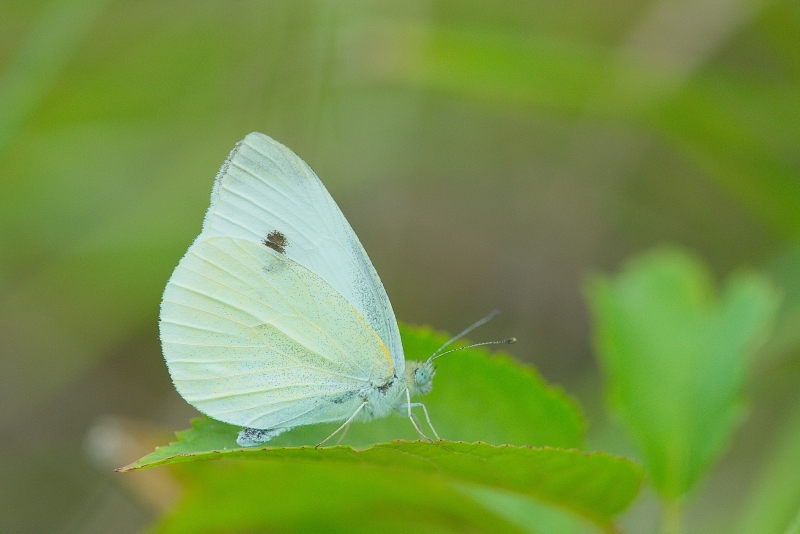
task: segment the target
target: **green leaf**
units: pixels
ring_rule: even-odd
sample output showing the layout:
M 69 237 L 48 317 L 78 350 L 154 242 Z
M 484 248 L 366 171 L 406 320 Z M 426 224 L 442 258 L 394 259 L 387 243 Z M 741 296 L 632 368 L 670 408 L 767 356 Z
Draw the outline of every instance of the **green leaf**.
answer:
M 153 531 L 159 534 L 196 534 L 242 532 L 257 532 L 394 533 L 427 532 L 438 534 L 464 532 L 520 533 L 519 529 L 475 505 L 473 501 L 451 489 L 447 482 L 436 476 L 421 477 L 404 471 L 381 470 L 355 465 L 347 467 L 321 462 L 317 465 L 283 462 L 216 462 L 207 465 L 191 464 L 182 469 L 187 486 L 186 494 L 174 511 L 160 521 Z
M 639 484 L 639 469 L 629 461 L 599 453 L 587 454 L 574 449 L 567 450 L 548 447 L 540 448 L 490 445 L 486 443 L 399 441 L 377 444 L 364 449 L 342 446 L 316 448 L 312 446 L 240 448 L 235 442 L 237 427 L 207 418 L 194 419 L 192 429 L 177 433 L 179 441 L 162 448 L 119 471 L 133 471 L 156 466 L 197 460 L 220 459 L 246 459 L 285 462 L 323 463 L 327 462 L 362 465 L 448 475 L 462 482 L 487 485 L 566 503 L 572 508 L 584 511 L 591 516 L 610 516 L 622 510 L 635 495 Z
M 532 366 L 518 363 L 505 353 L 492 354 L 481 348 L 472 348 L 436 359 L 437 370 L 431 394 L 420 399 L 428 408 L 434 425 L 442 438 L 457 441 L 481 441 L 493 444 L 507 444 L 560 447 L 565 448 L 582 447 L 585 433 L 585 423 L 579 407 L 560 388 L 548 385 Z M 401 335 L 407 360 L 425 360 L 450 337 L 429 329 L 401 325 Z M 417 438 L 407 421 L 401 419 L 401 425 L 407 428 L 409 438 Z M 392 435 L 385 439 L 395 439 L 400 436 Z
M 386 441 L 399 437 L 416 438 L 415 432 L 406 417 L 394 417 L 352 426 L 345 440 L 352 446 L 313 448 L 338 425 L 316 425 L 297 428 L 271 441 L 268 447 L 242 449 L 235 443 L 239 427 L 206 418 L 194 419 L 192 428 L 177 434 L 179 440 L 120 470 L 129 471 L 196 460 L 222 459 L 239 461 L 189 466 L 188 495 L 176 512 L 162 524 L 162 532 L 208 532 L 260 528 L 299 530 L 404 532 L 413 527 L 429 532 L 462 531 L 467 528 L 490 532 L 519 532 L 520 524 L 530 520 L 540 526 L 528 532 L 557 532 L 553 528 L 594 524 L 609 530 L 611 518 L 625 508 L 637 494 L 642 476 L 641 469 L 630 461 L 605 455 L 548 447 L 493 446 L 487 443 Z M 575 447 L 583 443 L 584 423 L 578 408 L 563 392 L 546 384 L 532 368 L 519 365 L 504 355 L 490 356 L 486 350 L 473 348 L 440 358 L 432 394 L 424 399 L 441 436 L 461 440 Z M 448 338 L 429 329 L 401 327 L 407 359 L 425 359 Z M 386 502 L 391 502 L 392 514 L 386 512 Z
M 575 450 L 505 446 L 497 447 L 482 443 L 457 443 L 442 441 L 434 443 L 398 441 L 374 446 L 360 451 L 344 446 L 316 449 L 311 447 L 253 450 L 234 450 L 221 453 L 227 458 L 249 459 L 255 461 L 219 462 L 193 465 L 188 478 L 188 493 L 176 512 L 163 523 L 161 532 L 209 532 L 259 528 L 310 530 L 313 525 L 326 525 L 324 530 L 344 530 L 352 526 L 368 531 L 367 525 L 408 525 L 452 520 L 449 515 L 459 515 L 459 522 L 481 525 L 479 519 L 459 495 L 465 485 L 498 489 L 530 498 L 607 527 L 612 517 L 626 507 L 636 495 L 642 479 L 642 471 L 630 461 L 600 453 L 588 454 Z
M 589 285 L 588 294 L 594 321 L 596 346 L 608 381 L 608 399 L 640 446 L 652 484 L 664 497 L 675 498 L 688 491 L 716 460 L 743 415 L 743 403 L 740 397 L 751 354 L 765 335 L 773 320 L 778 300 L 770 284 L 755 273 L 732 276 L 721 296 L 716 296 L 708 269 L 698 260 L 676 249 L 659 249 L 629 264 L 619 276 L 612 278 L 598 277 Z
M 437 359 L 437 369 L 432 394 L 422 398 L 428 408 L 432 421 L 441 437 L 454 441 L 480 441 L 495 444 L 511 444 L 568 448 L 583 446 L 584 422 L 577 405 L 560 390 L 546 384 L 532 367 L 517 364 L 505 355 L 490 356 L 487 350 L 471 348 Z M 214 457 L 219 451 L 237 449 L 236 436 L 241 428 L 208 419 L 198 419 L 193 422 L 193 428 L 179 433 L 177 441 L 122 469 L 131 470 L 190 459 Z M 397 439 L 417 439 L 418 435 L 406 417 L 395 416 L 366 423 L 354 423 L 342 443 L 361 447 Z M 402 326 L 401 333 L 407 359 L 425 359 L 447 340 L 447 336 L 434 333 L 431 329 Z M 272 447 L 315 445 L 336 430 L 339 424 L 324 424 L 295 428 L 268 443 Z

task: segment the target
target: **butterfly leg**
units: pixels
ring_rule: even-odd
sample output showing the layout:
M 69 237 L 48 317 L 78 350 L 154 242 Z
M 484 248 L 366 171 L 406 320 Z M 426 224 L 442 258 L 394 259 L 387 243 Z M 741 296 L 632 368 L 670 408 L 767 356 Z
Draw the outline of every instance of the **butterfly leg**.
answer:
M 319 448 L 321 446 L 329 440 L 340 431 L 349 426 L 349 425 L 355 417 L 364 407 L 368 403 L 365 399 L 358 408 L 339 428 L 332 433 L 326 438 L 315 446 L 315 448 Z
M 414 416 L 411 411 L 412 404 L 410 401 L 410 393 L 407 387 L 406 392 L 407 401 L 406 405 L 408 418 L 409 418 L 419 435 L 424 439 L 428 441 L 432 442 L 434 441 L 424 434 L 415 420 Z
M 421 407 L 425 415 L 426 420 L 430 428 L 435 436 L 437 440 L 441 440 L 437 432 L 433 426 L 426 407 L 423 403 L 411 403 L 409 407 Z
M 340 445 L 342 441 L 346 435 L 349 430 L 350 426 L 350 425 L 349 421 L 345 426 L 338 439 L 335 445 L 336 446 Z

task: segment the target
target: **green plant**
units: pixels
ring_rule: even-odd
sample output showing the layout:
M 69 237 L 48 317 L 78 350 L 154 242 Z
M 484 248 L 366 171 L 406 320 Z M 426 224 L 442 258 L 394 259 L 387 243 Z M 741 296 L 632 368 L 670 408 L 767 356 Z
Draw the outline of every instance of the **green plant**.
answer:
M 187 488 L 183 502 L 160 525 L 157 532 L 215 532 L 235 530 L 280 528 L 296 531 L 399 532 L 461 532 L 465 531 L 554 533 L 573 532 L 614 532 L 612 518 L 633 502 L 642 480 L 641 468 L 629 460 L 600 453 L 583 453 L 584 421 L 576 404 L 558 389 L 547 385 L 532 368 L 521 366 L 503 354 L 491 356 L 481 349 L 467 349 L 449 358 L 441 358 L 433 392 L 425 400 L 439 432 L 447 441 L 428 443 L 415 441 L 415 432 L 407 420 L 399 416 L 352 426 L 344 445 L 317 449 L 313 446 L 334 429 L 335 425 L 302 426 L 273 440 L 268 447 L 241 450 L 234 442 L 239 428 L 205 418 L 194 421 L 193 428 L 179 433 L 177 440 L 121 470 L 130 471 L 174 463 Z M 427 329 L 403 327 L 401 331 L 408 359 L 420 358 L 431 353 L 448 338 Z M 225 462 L 196 462 L 192 461 L 224 458 Z
M 613 519 L 635 499 L 644 475 L 635 462 L 601 452 L 583 453 L 585 423 L 576 404 L 557 388 L 547 385 L 532 368 L 519 365 L 507 356 L 473 348 L 441 360 L 434 389 L 426 403 L 445 441 L 430 443 L 412 441 L 415 432 L 403 417 L 354 425 L 343 446 L 314 448 L 336 425 L 303 426 L 276 438 L 266 447 L 243 449 L 236 445 L 237 427 L 206 418 L 196 419 L 191 429 L 178 433 L 178 440 L 119 470 L 130 471 L 171 464 L 185 485 L 186 493 L 178 508 L 160 522 L 157 533 L 285 529 L 290 531 L 393 532 L 525 532 L 542 533 L 618 532 Z M 595 325 L 596 345 L 606 376 L 610 406 L 631 433 L 643 456 L 649 481 L 664 501 L 663 533 L 682 532 L 682 507 L 691 491 L 716 462 L 744 414 L 742 390 L 751 354 L 765 338 L 776 313 L 778 298 L 766 279 L 753 273 L 734 275 L 718 297 L 706 266 L 678 249 L 664 248 L 633 261 L 617 277 L 594 277 L 587 290 Z M 431 353 L 447 339 L 427 328 L 401 328 L 407 357 L 417 360 Z
M 615 278 L 596 277 L 587 288 L 596 327 L 596 346 L 606 375 L 608 396 L 612 408 L 633 436 L 644 458 L 650 482 L 664 501 L 663 531 L 670 534 L 682 531 L 682 508 L 686 496 L 715 463 L 745 413 L 742 392 L 751 357 L 759 344 L 763 342 L 777 310 L 778 299 L 769 283 L 757 274 L 739 274 L 731 277 L 721 295 L 717 296 L 707 268 L 696 259 L 677 249 L 659 249 L 632 262 Z

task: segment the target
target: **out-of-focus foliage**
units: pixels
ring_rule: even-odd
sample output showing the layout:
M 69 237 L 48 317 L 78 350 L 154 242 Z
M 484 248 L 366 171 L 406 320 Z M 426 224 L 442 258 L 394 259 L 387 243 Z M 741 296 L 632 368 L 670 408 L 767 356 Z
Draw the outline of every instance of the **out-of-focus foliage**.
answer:
M 676 249 L 660 249 L 632 263 L 615 279 L 597 278 L 588 288 L 596 329 L 596 345 L 605 373 L 610 401 L 641 447 L 652 485 L 667 499 L 675 499 L 689 491 L 716 460 L 743 416 L 742 389 L 755 350 L 765 339 L 777 308 L 777 297 L 767 280 L 755 275 L 740 275 L 730 280 L 721 296 L 717 297 L 709 272 L 698 260 Z
M 788 417 L 779 434 L 780 438 L 776 445 L 764 451 L 763 470 L 755 480 L 745 506 L 738 518 L 734 532 L 741 534 L 760 532 L 781 534 L 785 531 L 795 533 L 791 529 L 786 530 L 794 515 L 798 515 L 797 509 L 800 502 L 800 485 L 796 482 L 800 476 L 800 460 L 797 455 L 800 450 L 800 410 L 795 409 L 795 413 Z M 793 528 L 798 529 L 798 517 Z
M 788 530 L 787 529 L 786 534 L 800 534 L 800 512 L 799 512 L 792 523 Z
M 640 124 L 668 139 L 772 224 L 776 231 L 796 239 L 800 234 L 800 187 L 796 154 L 800 139 L 800 78 L 797 74 L 774 84 L 764 84 L 762 78 L 734 77 L 725 69 L 709 69 L 688 79 L 692 58 L 685 58 L 687 64 L 673 65 L 650 55 L 657 51 L 621 49 L 539 36 L 529 36 L 467 26 L 423 28 L 395 26 L 368 35 L 358 46 L 400 49 L 402 61 L 392 69 L 378 64 L 369 71 L 376 76 L 386 75 L 393 83 L 405 83 L 503 107 L 512 106 L 526 110 L 547 110 L 570 116 L 582 116 Z M 797 61 L 796 50 L 784 50 L 789 61 Z M 687 3 L 685 17 L 693 16 Z

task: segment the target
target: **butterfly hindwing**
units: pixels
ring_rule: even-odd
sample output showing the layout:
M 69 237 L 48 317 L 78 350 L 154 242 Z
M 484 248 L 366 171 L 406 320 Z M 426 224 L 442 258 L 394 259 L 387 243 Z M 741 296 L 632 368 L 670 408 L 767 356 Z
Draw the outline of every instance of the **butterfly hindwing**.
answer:
M 346 419 L 361 404 L 360 392 L 370 384 L 381 383 L 394 374 L 391 356 L 381 339 L 362 315 L 329 283 L 289 257 L 264 244 L 241 238 L 200 235 L 175 270 L 165 290 L 161 312 L 161 336 L 165 358 L 177 390 L 186 400 L 211 417 L 237 425 L 258 428 L 278 428 Z

